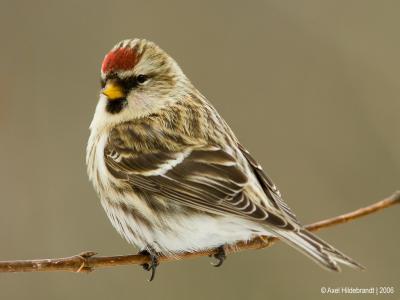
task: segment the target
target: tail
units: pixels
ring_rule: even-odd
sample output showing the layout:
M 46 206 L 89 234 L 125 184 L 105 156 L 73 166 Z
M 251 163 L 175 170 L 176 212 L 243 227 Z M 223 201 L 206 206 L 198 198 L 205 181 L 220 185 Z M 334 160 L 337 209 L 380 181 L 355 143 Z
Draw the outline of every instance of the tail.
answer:
M 339 263 L 358 269 L 365 269 L 364 267 L 352 259 L 336 249 L 312 233 L 305 229 L 301 229 L 297 231 L 285 231 L 281 230 L 276 232 L 279 236 L 281 238 L 291 246 L 300 251 L 308 256 L 316 262 L 329 270 L 336 271 L 340 271 Z

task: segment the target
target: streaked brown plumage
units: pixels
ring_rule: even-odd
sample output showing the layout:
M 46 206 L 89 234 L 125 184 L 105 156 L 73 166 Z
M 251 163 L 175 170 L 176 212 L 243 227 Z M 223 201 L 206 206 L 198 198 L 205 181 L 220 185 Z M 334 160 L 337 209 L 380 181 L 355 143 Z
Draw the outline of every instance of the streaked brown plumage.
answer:
M 123 41 L 115 46 L 104 59 L 102 70 L 103 89 L 91 127 L 91 133 L 87 150 L 88 174 L 113 225 L 129 242 L 148 252 L 172 255 L 181 252 L 201 250 L 250 239 L 258 235 L 277 235 L 290 245 L 306 254 L 320 264 L 332 270 L 339 270 L 337 262 L 356 267 L 360 265 L 304 229 L 288 206 L 284 203 L 276 186 L 249 153 L 238 141 L 233 132 L 212 106 L 190 82 L 173 59 L 157 46 L 146 40 L 135 39 Z

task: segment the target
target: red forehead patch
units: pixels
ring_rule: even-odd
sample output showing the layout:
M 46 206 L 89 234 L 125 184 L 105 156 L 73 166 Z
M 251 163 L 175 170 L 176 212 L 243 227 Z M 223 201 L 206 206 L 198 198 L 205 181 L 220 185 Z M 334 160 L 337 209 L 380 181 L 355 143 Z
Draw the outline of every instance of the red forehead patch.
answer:
M 130 70 L 136 65 L 137 61 L 137 55 L 134 49 L 130 48 L 119 48 L 108 53 L 103 61 L 102 66 L 102 72 L 107 73 L 112 71 L 125 70 Z

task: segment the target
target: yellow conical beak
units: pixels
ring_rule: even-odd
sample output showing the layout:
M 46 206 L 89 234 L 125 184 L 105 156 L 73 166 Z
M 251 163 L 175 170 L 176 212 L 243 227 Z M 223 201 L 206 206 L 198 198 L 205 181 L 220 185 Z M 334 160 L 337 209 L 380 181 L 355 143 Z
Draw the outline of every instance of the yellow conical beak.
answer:
M 101 92 L 107 97 L 110 101 L 119 99 L 124 98 L 126 96 L 120 86 L 112 82 L 109 82 L 103 89 Z

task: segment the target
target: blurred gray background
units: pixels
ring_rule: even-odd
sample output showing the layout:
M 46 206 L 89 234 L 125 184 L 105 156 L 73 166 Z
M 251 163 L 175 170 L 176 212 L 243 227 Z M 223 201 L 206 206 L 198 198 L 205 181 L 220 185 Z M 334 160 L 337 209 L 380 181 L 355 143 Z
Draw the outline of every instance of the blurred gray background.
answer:
M 100 64 L 107 51 L 120 39 L 142 37 L 155 41 L 178 61 L 187 75 L 217 108 L 232 127 L 242 142 L 260 162 L 280 187 L 286 200 L 305 224 L 355 209 L 385 197 L 400 187 L 400 145 L 399 130 L 400 60 L 399 1 L 249 1 L 239 4 L 232 1 L 81 1 L 0 1 L 0 191 L 0 260 L 70 256 L 85 250 L 94 250 L 103 255 L 129 254 L 137 251 L 121 238 L 110 224 L 87 178 L 84 159 L 89 126 L 98 97 Z M 154 283 L 147 283 L 148 274 L 137 266 L 99 270 L 91 274 L 53 273 L 0 274 L 0 299 L 334 299 L 377 299 L 377 296 L 321 295 L 320 287 L 352 287 L 395 286 L 396 295 L 381 298 L 398 298 L 400 294 L 399 233 L 399 206 L 354 222 L 322 231 L 320 235 L 367 267 L 364 273 L 345 268 L 341 274 L 327 272 L 287 246 L 280 244 L 265 250 L 245 252 L 230 256 L 222 269 L 211 268 L 209 258 L 183 261 L 161 265 Z

